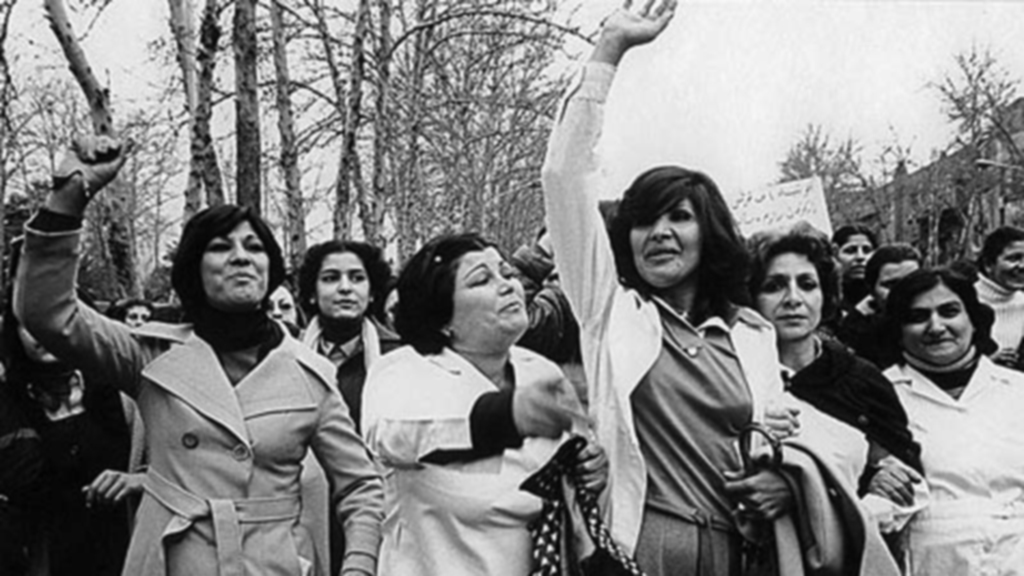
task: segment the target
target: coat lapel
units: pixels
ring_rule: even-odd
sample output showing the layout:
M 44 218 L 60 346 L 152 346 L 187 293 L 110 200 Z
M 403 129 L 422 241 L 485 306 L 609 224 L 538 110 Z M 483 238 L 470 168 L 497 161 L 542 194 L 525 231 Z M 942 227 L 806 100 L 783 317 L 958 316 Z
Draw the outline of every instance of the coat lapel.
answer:
M 180 398 L 198 412 L 227 429 L 240 440 L 248 444 L 249 440 L 242 410 L 234 389 L 228 380 L 213 349 L 193 333 L 181 345 L 173 347 L 150 363 L 143 371 L 144 378 Z

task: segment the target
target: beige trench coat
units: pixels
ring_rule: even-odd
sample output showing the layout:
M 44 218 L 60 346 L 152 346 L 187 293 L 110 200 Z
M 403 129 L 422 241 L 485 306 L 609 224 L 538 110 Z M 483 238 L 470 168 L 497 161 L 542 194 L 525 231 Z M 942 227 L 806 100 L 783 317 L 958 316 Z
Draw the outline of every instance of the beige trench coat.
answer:
M 302 460 L 311 448 L 332 482 L 332 507 L 342 520 L 348 544 L 344 569 L 359 568 L 372 575 L 379 543 L 382 502 L 381 481 L 333 383 L 332 365 L 289 336 L 234 387 L 230 384 L 213 349 L 186 326 L 152 325 L 133 331 L 77 303 L 74 295 L 75 273 L 79 249 L 79 232 L 43 233 L 29 229 L 17 279 L 15 308 L 22 321 L 47 349 L 87 371 L 95 371 L 135 398 L 146 426 L 149 469 L 124 575 L 292 575 L 327 572 L 319 567 L 308 530 L 297 521 L 301 512 L 300 477 Z

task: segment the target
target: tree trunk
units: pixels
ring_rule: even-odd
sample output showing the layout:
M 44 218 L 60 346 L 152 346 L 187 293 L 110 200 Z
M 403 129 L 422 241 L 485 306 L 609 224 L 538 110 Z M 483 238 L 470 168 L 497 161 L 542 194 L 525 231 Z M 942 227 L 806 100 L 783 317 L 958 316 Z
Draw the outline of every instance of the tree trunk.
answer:
M 350 67 L 350 87 L 348 95 L 348 107 L 343 133 L 338 180 L 336 184 L 336 203 L 334 217 L 334 238 L 344 238 L 349 236 L 349 215 L 351 200 L 351 187 L 356 186 L 358 197 L 362 196 L 362 178 L 357 146 L 358 129 L 361 122 L 362 88 L 365 71 L 365 62 L 364 43 L 370 26 L 369 0 L 360 0 L 357 9 L 356 22 L 352 45 L 352 63 Z
M 0 287 L 6 287 L 7 263 L 3 257 L 8 253 L 6 227 L 6 193 L 9 174 L 7 168 L 7 163 L 10 152 L 9 141 L 12 137 L 12 120 L 10 116 L 10 106 L 14 98 L 14 87 L 8 64 L 5 47 L 6 47 L 10 18 L 16 0 L 6 0 L 0 3 L 0 62 Z M 7 290 L 0 290 L 0 307 L 6 306 Z
M 68 61 L 70 70 L 84 93 L 89 105 L 94 132 L 99 135 L 113 135 L 113 126 L 108 104 L 109 95 L 96 78 L 78 41 L 61 0 L 45 0 L 44 7 L 52 29 Z M 122 181 L 116 180 L 108 186 L 107 192 L 99 197 L 95 203 L 101 218 L 100 225 L 105 224 L 110 257 L 108 261 L 116 278 L 122 295 L 131 292 L 137 284 L 135 280 L 136 273 L 133 259 L 134 249 L 134 238 L 128 226 L 128 190 Z
M 217 206 L 225 203 L 223 179 L 219 166 L 216 150 L 213 144 L 210 125 L 212 114 L 212 97 L 216 57 L 221 30 L 218 22 L 219 10 L 216 0 L 207 0 L 205 6 L 200 29 L 200 42 L 198 52 L 199 73 L 197 87 L 197 98 L 195 116 L 191 134 L 191 154 L 199 163 L 208 206 Z M 196 198 L 190 205 L 187 200 L 184 217 L 186 222 L 200 209 L 200 202 Z
M 285 225 L 291 270 L 297 270 L 306 249 L 304 220 L 305 216 L 298 163 L 298 157 L 291 99 L 291 86 L 288 65 L 283 17 L 280 0 L 271 0 L 270 9 L 276 79 L 276 100 L 281 143 L 280 166 L 285 184 L 286 208 Z
M 182 76 L 182 83 L 185 96 L 186 109 L 189 119 L 189 128 L 190 138 L 195 132 L 195 128 L 198 102 L 197 89 L 198 75 L 196 57 L 197 41 L 193 21 L 192 0 L 168 0 L 170 15 L 169 23 L 176 46 L 176 57 Z M 185 201 L 185 212 L 189 217 L 199 210 L 201 203 L 202 183 L 202 157 L 193 151 L 190 156 L 188 177 L 184 193 Z
M 391 138 L 391 125 L 387 117 L 387 104 L 389 96 L 391 35 L 390 37 L 391 15 L 390 0 L 379 0 L 378 5 L 379 11 L 377 55 L 376 61 L 377 65 L 373 154 L 372 179 L 372 195 L 368 198 L 364 196 L 361 208 L 364 233 L 367 241 L 379 246 L 386 246 L 386 241 L 382 233 L 384 200 L 390 196 L 390 191 L 385 189 L 385 160 L 389 153 Z
M 70 70 L 84 93 L 89 104 L 90 115 L 95 133 L 101 135 L 108 135 L 112 133 L 112 121 L 108 106 L 109 95 L 106 89 L 101 86 L 94 74 L 71 26 L 63 1 L 59 0 L 44 0 L 44 7 L 52 29 L 68 62 Z
M 235 61 L 236 143 L 237 160 L 236 185 L 237 204 L 252 207 L 261 214 L 261 157 L 257 65 L 256 0 L 236 0 L 234 17 L 233 40 Z

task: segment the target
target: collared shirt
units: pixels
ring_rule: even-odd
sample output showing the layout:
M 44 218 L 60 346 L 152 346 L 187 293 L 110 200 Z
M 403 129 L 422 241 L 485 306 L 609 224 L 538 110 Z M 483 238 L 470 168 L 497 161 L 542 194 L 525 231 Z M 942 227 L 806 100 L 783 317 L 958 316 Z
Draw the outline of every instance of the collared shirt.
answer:
M 317 341 L 316 351 L 321 355 L 325 357 L 333 363 L 336 369 L 351 358 L 362 351 L 362 339 L 360 334 L 347 341 L 339 344 L 326 340 L 322 334 Z
M 694 510 L 719 519 L 723 525 L 731 526 L 731 502 L 722 489 L 722 470 L 739 470 L 741 466 L 735 444 L 740 431 L 752 418 L 752 398 L 730 337 L 730 323 L 719 317 L 711 317 L 697 327 L 655 296 L 664 329 L 663 344 L 658 359 L 631 396 L 636 430 L 648 471 L 647 505 L 674 516 L 690 519 Z M 731 323 L 738 321 L 733 313 Z

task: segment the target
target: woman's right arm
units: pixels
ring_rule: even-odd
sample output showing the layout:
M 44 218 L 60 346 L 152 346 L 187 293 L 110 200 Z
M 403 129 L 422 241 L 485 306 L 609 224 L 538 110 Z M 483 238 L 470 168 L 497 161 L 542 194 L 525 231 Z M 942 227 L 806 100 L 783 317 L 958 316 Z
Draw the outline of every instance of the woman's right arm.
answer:
M 25 239 L 15 281 L 14 310 L 21 323 L 47 350 L 86 373 L 104 375 L 94 381 L 113 383 L 129 394 L 133 394 L 146 359 L 145 351 L 127 327 L 80 303 L 75 293 L 81 245 L 82 216 L 91 195 L 113 179 L 125 159 L 128 149 L 104 136 L 81 141 L 62 164 L 62 176 L 46 199 L 45 207 L 30 220 L 26 227 Z
M 613 80 L 617 64 L 630 48 L 651 41 L 666 27 L 674 12 L 675 0 L 661 0 L 656 8 L 649 5 L 638 13 L 630 12 L 628 1 L 625 9 L 619 10 L 607 18 L 591 58 L 568 92 L 550 137 L 542 174 L 546 210 L 556 264 L 563 288 L 582 327 L 603 318 L 617 287 L 617 275 L 605 224 L 597 203 L 604 195 L 607 182 L 597 150 L 603 125 L 604 103 Z

